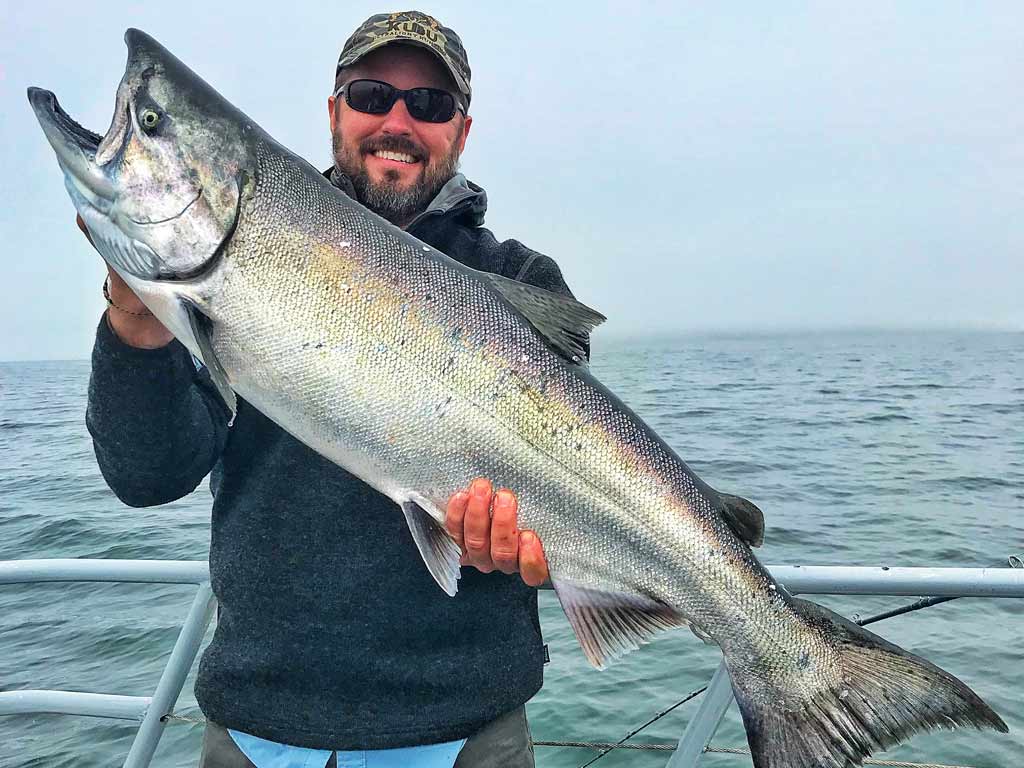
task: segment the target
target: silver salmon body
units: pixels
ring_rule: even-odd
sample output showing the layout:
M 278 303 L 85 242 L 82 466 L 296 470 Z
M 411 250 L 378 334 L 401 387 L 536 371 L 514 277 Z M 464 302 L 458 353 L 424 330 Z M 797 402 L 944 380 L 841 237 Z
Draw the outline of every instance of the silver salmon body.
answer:
M 586 370 L 581 343 L 602 317 L 576 301 L 463 266 L 384 221 L 333 188 L 315 169 L 280 146 L 150 37 L 129 29 L 129 57 L 110 130 L 102 138 L 71 121 L 48 90 L 30 89 L 29 98 L 65 174 L 67 189 L 101 253 L 164 324 L 205 364 L 232 412 L 238 395 L 302 441 L 394 500 L 402 508 L 430 575 L 450 594 L 456 593 L 460 551 L 442 526 L 447 497 L 479 475 L 517 492 L 521 525 L 536 530 L 544 546 L 555 591 L 589 661 L 599 667 L 665 629 L 685 625 L 722 648 L 757 768 L 843 768 L 922 729 L 968 725 L 1006 730 L 1004 722 L 974 693 L 953 676 L 815 604 L 789 596 L 752 555 L 764 528 L 758 509 L 745 500 L 718 493 L 700 480 L 653 431 Z

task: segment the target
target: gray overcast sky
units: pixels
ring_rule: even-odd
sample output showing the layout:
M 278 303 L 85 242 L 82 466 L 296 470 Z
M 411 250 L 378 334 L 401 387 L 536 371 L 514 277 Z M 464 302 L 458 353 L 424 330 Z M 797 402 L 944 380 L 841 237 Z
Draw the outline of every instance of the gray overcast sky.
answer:
M 420 5 L 461 33 L 474 71 L 473 130 L 463 158 L 463 172 L 487 189 L 491 207 L 487 225 L 501 238 L 514 237 L 556 258 L 578 297 L 608 315 L 607 333 L 882 326 L 1024 328 L 1024 7 L 1019 2 L 773 3 L 482 3 L 476 0 Z M 325 105 L 339 48 L 356 25 L 373 12 L 400 10 L 375 3 L 161 3 L 71 4 L 38 0 L 2 6 L 0 73 L 3 206 L 0 215 L 5 292 L 0 307 L 0 359 L 86 358 L 102 304 L 100 260 L 78 234 L 60 172 L 24 96 L 29 84 L 50 88 L 79 123 L 105 132 L 126 56 L 121 34 L 130 25 L 148 31 L 284 144 L 322 168 L 331 163 Z

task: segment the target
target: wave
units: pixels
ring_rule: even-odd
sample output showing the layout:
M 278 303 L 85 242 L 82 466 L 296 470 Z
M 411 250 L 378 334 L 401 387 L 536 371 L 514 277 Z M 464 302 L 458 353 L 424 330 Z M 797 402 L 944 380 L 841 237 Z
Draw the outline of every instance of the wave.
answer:
M 876 414 L 858 418 L 853 420 L 853 423 L 865 424 L 895 421 L 912 421 L 911 417 L 898 413 L 891 413 L 887 414 Z
M 993 488 L 1010 488 L 1015 487 L 1019 484 L 1001 478 L 986 476 L 974 476 L 967 475 L 936 479 L 925 482 L 933 486 L 955 488 L 959 490 L 985 490 Z

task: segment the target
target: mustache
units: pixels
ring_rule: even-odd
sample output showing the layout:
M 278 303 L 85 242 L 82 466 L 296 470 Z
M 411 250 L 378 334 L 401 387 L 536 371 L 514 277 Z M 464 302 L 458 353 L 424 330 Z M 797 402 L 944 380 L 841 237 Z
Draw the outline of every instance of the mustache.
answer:
M 429 157 L 429 153 L 422 147 L 406 137 L 394 135 L 385 135 L 376 137 L 368 137 L 360 142 L 359 149 L 362 154 L 367 154 L 377 151 L 384 151 L 399 152 L 413 156 L 417 161 L 426 161 Z

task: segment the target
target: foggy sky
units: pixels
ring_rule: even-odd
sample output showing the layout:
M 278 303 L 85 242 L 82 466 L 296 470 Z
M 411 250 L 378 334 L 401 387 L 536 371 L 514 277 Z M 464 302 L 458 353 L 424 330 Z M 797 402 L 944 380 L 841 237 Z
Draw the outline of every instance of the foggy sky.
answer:
M 439 2 L 419 6 L 461 34 L 473 69 L 473 125 L 461 169 L 489 192 L 488 225 L 500 239 L 512 237 L 555 258 L 578 298 L 609 316 L 603 333 L 875 327 L 1024 329 L 1024 11 L 1017 2 L 582 4 Z M 398 9 L 371 3 L 188 3 L 120 3 L 86 8 L 51 2 L 5 3 L 0 31 L 0 162 L 4 175 L 0 229 L 5 291 L 0 307 L 0 360 L 87 357 L 102 306 L 102 263 L 77 231 L 61 173 L 24 95 L 29 84 L 52 89 L 73 118 L 102 134 L 108 125 L 125 60 L 124 28 L 135 25 L 153 35 L 282 143 L 322 168 L 331 164 L 326 104 L 341 44 L 366 15 Z

